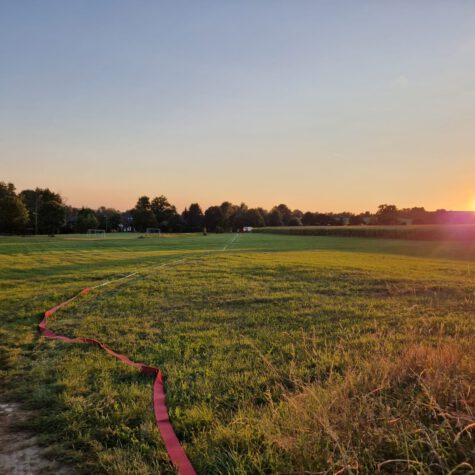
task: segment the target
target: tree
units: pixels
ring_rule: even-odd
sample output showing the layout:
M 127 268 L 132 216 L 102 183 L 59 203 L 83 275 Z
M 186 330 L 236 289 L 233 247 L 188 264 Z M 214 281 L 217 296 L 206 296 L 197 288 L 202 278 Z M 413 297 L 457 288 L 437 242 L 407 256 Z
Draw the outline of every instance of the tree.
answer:
M 429 224 L 433 221 L 431 213 L 427 212 L 424 207 L 415 207 L 411 208 L 406 208 L 399 211 L 400 216 L 406 218 L 411 219 L 413 224 Z
M 64 223 L 62 228 L 62 232 L 69 233 L 77 232 L 77 218 L 79 210 L 71 206 L 65 205 L 64 210 L 65 208 L 65 216 Z
M 302 222 L 300 218 L 296 216 L 292 216 L 289 220 L 288 222 L 288 226 L 302 226 Z
M 313 212 L 308 211 L 303 215 L 302 220 L 302 224 L 306 226 L 308 226 L 313 225 L 315 221 L 315 216 Z
M 398 211 L 396 206 L 392 205 L 382 204 L 378 208 L 376 215 L 377 220 L 377 224 L 388 225 L 398 224 Z
M 268 221 L 269 213 L 267 210 L 261 207 L 258 207 L 257 209 L 264 220 L 265 226 L 269 225 Z
M 168 200 L 164 195 L 160 195 L 160 196 L 153 199 L 151 203 L 151 208 L 155 215 L 159 223 L 162 221 L 169 219 L 170 216 L 177 213 L 175 206 L 171 205 Z
M 195 231 L 201 230 L 203 226 L 204 216 L 201 208 L 198 203 L 192 203 L 189 208 L 184 210 L 182 214 L 185 224 L 190 230 Z
M 278 207 L 274 207 L 269 214 L 268 220 L 269 220 L 268 224 L 271 226 L 281 226 L 285 223 L 283 223 L 282 215 Z
M 204 218 L 204 224 L 208 231 L 215 231 L 219 228 L 223 229 L 221 225 L 223 219 L 221 207 L 217 206 L 211 206 L 205 211 Z
M 228 231 L 233 228 L 234 220 L 235 216 L 240 212 L 240 207 L 237 206 L 225 200 L 220 206 L 221 214 L 221 221 L 219 225 L 223 230 Z M 247 209 L 247 206 L 243 203 L 241 211 Z
M 303 212 L 301 210 L 297 209 L 293 211 L 292 212 L 292 217 L 295 217 L 301 219 L 303 218 Z
M 139 210 L 151 210 L 150 198 L 147 196 L 143 196 L 138 198 L 136 205 L 134 209 Z
M 38 187 L 36 190 L 31 190 L 29 189 L 21 191 L 20 196 L 26 207 L 28 212 L 28 230 L 36 233 L 34 234 L 38 234 L 38 210 L 40 203 L 40 195 Z
M 151 210 L 133 209 L 132 211 L 133 221 L 133 225 L 136 230 L 141 232 L 145 232 L 147 228 L 157 227 L 157 222 L 155 216 Z
M 315 213 L 314 218 L 314 225 L 325 226 L 330 225 L 334 225 L 338 224 L 337 220 L 330 214 L 319 213 Z
M 20 195 L 25 203 L 29 214 L 29 228 L 34 230 L 35 234 L 42 233 L 54 233 L 59 231 L 65 223 L 66 211 L 61 195 L 52 191 L 46 187 L 45 189 L 37 188 L 34 190 L 23 190 Z
M 281 204 L 276 207 L 279 211 L 281 215 L 282 219 L 284 225 L 288 225 L 288 223 L 291 217 L 292 217 L 292 213 L 290 209 L 284 204 Z
M 139 198 L 135 207 L 131 212 L 133 219 L 133 225 L 137 231 L 144 232 L 148 228 L 157 226 L 157 220 L 155 215 L 151 208 L 150 198 L 146 196 L 143 196 Z
M 364 217 L 360 214 L 361 215 L 354 215 L 350 216 L 349 223 L 351 225 L 360 225 L 364 223 L 363 218 Z
M 171 232 L 182 232 L 186 229 L 186 224 L 184 220 L 180 214 L 176 213 L 170 215 L 167 221 L 160 224 L 160 227 Z
M 245 214 L 245 225 L 253 227 L 261 227 L 265 226 L 265 221 L 259 210 L 260 209 L 249 209 Z
M 99 224 L 98 220 L 94 214 L 88 214 L 82 216 L 78 218 L 77 223 L 77 227 L 80 233 L 81 232 L 85 232 L 90 229 L 97 229 Z
M 28 222 L 28 212 L 26 207 L 20 197 L 16 194 L 14 185 L 11 183 L 0 182 L 0 232 L 11 233 L 22 231 Z
M 245 203 L 241 203 L 240 207 L 236 206 L 232 206 L 229 219 L 233 230 L 239 229 L 245 226 L 250 226 L 248 216 L 249 211 L 248 207 Z
M 95 215 L 98 220 L 98 228 L 103 229 L 107 232 L 118 229 L 120 224 L 122 220 L 120 211 L 113 208 L 108 208 L 101 206 L 95 213 Z
M 43 202 L 39 208 L 39 227 L 42 232 L 46 232 L 50 234 L 56 234 L 64 224 L 66 212 L 65 207 L 63 204 L 55 200 Z
M 151 209 L 155 216 L 157 222 L 160 227 L 165 230 L 173 230 L 174 226 L 178 223 L 182 224 L 182 222 L 176 210 L 176 207 L 170 204 L 167 198 L 163 195 L 154 198 L 151 203 Z

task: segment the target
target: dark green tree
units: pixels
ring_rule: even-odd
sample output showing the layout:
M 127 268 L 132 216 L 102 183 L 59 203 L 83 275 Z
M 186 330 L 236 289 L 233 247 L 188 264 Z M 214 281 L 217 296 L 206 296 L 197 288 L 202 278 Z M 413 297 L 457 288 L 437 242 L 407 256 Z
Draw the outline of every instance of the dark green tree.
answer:
M 234 217 L 243 209 L 227 201 L 225 201 L 220 205 L 221 215 L 221 222 L 217 225 L 225 231 L 229 231 L 232 230 L 234 222 Z M 247 205 L 243 204 L 241 205 L 247 210 Z
M 315 214 L 312 212 L 309 211 L 305 212 L 302 218 L 302 224 L 306 226 L 309 226 L 314 225 L 315 219 Z
M 66 211 L 65 206 L 61 203 L 55 200 L 51 200 L 49 201 L 43 202 L 39 208 L 39 224 L 40 232 L 44 233 L 55 234 L 59 232 L 65 221 Z
M 138 198 L 136 205 L 134 209 L 141 210 L 151 210 L 151 206 L 150 199 L 148 196 L 142 196 Z
M 204 216 L 201 208 L 198 203 L 192 203 L 189 208 L 184 210 L 182 214 L 185 224 L 189 230 L 194 231 L 200 231 L 203 226 Z
M 376 214 L 377 223 L 383 225 L 393 225 L 398 223 L 398 211 L 396 205 L 391 205 L 383 204 L 378 207 Z
M 94 211 L 89 208 L 83 208 L 78 211 L 77 218 L 76 227 L 79 232 L 83 233 L 90 229 L 97 229 L 99 226 L 99 221 L 96 216 Z
M 14 185 L 11 183 L 0 182 L 0 232 L 5 233 L 15 233 L 23 231 L 28 222 L 28 211 L 22 199 L 16 194 Z
M 254 209 L 249 209 L 245 214 L 245 226 L 257 227 L 261 227 L 265 226 L 265 220 L 261 213 L 259 209 L 253 208 Z
M 287 224 L 289 226 L 302 226 L 302 222 L 300 218 L 296 216 L 291 216 Z
M 178 214 L 175 206 L 169 203 L 168 199 L 163 195 L 154 198 L 151 203 L 151 209 L 154 214 L 159 227 L 163 230 L 168 231 L 173 231 L 177 225 L 182 225 L 182 222 Z
M 352 225 L 360 225 L 364 223 L 363 218 L 361 215 L 352 215 L 351 217 L 350 215 L 349 224 Z
M 131 214 L 133 219 L 133 225 L 137 231 L 144 232 L 148 228 L 157 227 L 158 223 L 155 215 L 151 208 L 150 198 L 146 196 L 141 196 L 138 200 L 135 208 L 131 210 Z
M 228 227 L 230 223 L 232 229 L 235 230 L 242 228 L 244 226 L 248 226 L 247 221 L 248 206 L 244 202 L 239 206 L 233 206 L 229 209 L 231 209 L 230 218 L 228 221 Z
M 274 207 L 270 212 L 268 218 L 268 222 L 269 226 L 282 226 L 284 223 L 282 217 L 282 215 L 278 207 Z
M 77 227 L 80 233 L 81 232 L 85 232 L 90 229 L 97 229 L 99 224 L 98 220 L 94 214 L 86 214 L 88 215 L 83 215 L 77 219 Z
M 290 209 L 285 204 L 281 204 L 276 207 L 279 211 L 281 215 L 282 220 L 284 225 L 288 225 L 289 221 L 292 216 L 292 213 Z
M 55 233 L 59 231 L 65 223 L 66 211 L 61 195 L 52 191 L 46 187 L 45 189 L 37 188 L 34 190 L 23 190 L 20 194 L 27 207 L 29 215 L 29 222 L 28 227 L 37 234 L 40 233 Z
M 330 214 L 320 213 L 315 213 L 314 218 L 314 224 L 317 225 L 321 226 L 334 225 L 338 224 L 337 220 L 332 216 Z
M 257 209 L 262 217 L 263 217 L 265 224 L 265 226 L 269 225 L 268 221 L 269 213 L 267 210 L 261 207 L 258 207 Z
M 208 231 L 217 231 L 215 230 L 223 229 L 221 225 L 223 219 L 221 207 L 217 206 L 211 206 L 205 211 L 204 218 L 204 224 Z
M 121 212 L 113 208 L 107 208 L 102 206 L 96 210 L 95 215 L 98 220 L 98 228 L 103 229 L 107 232 L 112 231 L 118 230 L 120 225 L 122 221 Z

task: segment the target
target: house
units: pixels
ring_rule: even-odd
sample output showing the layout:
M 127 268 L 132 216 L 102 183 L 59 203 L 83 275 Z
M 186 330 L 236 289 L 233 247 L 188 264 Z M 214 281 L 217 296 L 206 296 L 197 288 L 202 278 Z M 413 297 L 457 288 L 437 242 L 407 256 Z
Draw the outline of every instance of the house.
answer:
M 242 228 L 242 232 L 252 232 L 253 228 L 254 227 L 247 226 Z

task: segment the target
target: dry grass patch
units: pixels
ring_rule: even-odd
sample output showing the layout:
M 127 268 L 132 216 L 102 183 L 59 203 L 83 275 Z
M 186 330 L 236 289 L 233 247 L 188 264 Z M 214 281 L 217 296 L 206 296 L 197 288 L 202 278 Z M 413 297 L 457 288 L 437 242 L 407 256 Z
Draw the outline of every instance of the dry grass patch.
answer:
M 473 473 L 475 462 L 474 434 L 475 424 L 475 399 L 472 391 L 475 378 L 475 350 L 472 346 L 450 341 L 437 344 L 411 344 L 397 354 L 376 354 L 368 361 L 352 365 L 341 375 L 334 373 L 326 381 L 300 385 L 300 390 L 286 396 L 283 403 L 273 407 L 264 424 L 264 430 L 278 449 L 285 452 L 287 461 L 282 469 L 287 473 L 332 473 Z

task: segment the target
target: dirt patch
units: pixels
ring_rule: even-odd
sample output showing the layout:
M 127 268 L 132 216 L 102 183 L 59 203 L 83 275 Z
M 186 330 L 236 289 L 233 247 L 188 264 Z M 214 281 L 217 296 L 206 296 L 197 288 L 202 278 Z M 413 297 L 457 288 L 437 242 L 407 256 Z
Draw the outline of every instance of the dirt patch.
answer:
M 18 404 L 12 403 L 0 403 L 0 475 L 33 475 L 51 473 L 60 474 L 67 471 L 57 463 L 46 458 L 47 449 L 39 445 L 36 437 L 25 431 L 20 431 L 15 429 L 15 424 L 26 421 L 30 415 L 25 411 L 21 410 Z M 69 469 L 67 473 L 72 473 Z

